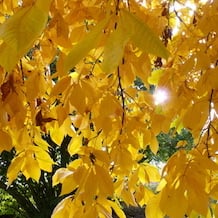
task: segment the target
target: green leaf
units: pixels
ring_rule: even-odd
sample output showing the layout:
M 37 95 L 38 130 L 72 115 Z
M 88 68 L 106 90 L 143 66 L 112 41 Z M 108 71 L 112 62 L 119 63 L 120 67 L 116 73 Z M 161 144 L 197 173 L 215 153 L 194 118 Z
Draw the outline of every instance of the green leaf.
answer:
M 3 42 L 0 46 L 1 53 L 0 54 L 0 65 L 4 67 L 7 71 L 11 71 L 14 67 L 18 61 L 32 46 L 35 40 L 39 37 L 46 25 L 48 19 L 48 15 L 49 9 L 51 2 L 51 0 L 39 0 L 32 6 L 21 9 L 11 17 L 3 23 L 0 27 L 0 38 Z
M 147 53 L 150 53 L 163 58 L 167 59 L 169 55 L 168 51 L 160 40 L 150 28 L 143 22 L 136 17 L 131 13 L 127 11 L 123 10 L 121 12 L 121 16 L 122 22 L 126 24 L 126 32 L 131 35 L 131 39 L 135 45 L 143 51 Z
M 94 27 L 92 31 L 89 32 L 80 42 L 76 44 L 66 57 L 64 58 L 63 62 L 64 72 L 66 72 L 73 68 L 82 58 L 86 56 L 89 51 L 95 47 L 99 41 L 101 34 L 102 32 L 103 34 L 103 30 L 109 19 L 107 18 L 103 20 Z

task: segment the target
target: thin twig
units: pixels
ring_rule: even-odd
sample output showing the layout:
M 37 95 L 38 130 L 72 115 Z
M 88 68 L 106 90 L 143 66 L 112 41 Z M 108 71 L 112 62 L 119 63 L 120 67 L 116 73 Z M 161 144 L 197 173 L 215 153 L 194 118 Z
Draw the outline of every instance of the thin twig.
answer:
M 209 116 L 208 118 L 209 122 L 207 130 L 207 135 L 206 144 L 205 142 L 208 158 L 212 157 L 210 155 L 209 148 L 209 144 L 208 144 L 210 137 L 210 129 L 212 121 L 211 112 L 212 108 L 212 104 L 213 94 L 214 90 L 212 88 L 209 101 L 209 109 L 208 114 L 209 112 Z
M 120 97 L 121 95 L 122 109 L 123 109 L 121 121 L 122 127 L 120 131 L 120 134 L 122 134 L 124 124 L 125 120 L 125 101 L 124 90 L 122 86 L 120 71 L 119 66 L 117 68 L 118 84 L 118 92 Z

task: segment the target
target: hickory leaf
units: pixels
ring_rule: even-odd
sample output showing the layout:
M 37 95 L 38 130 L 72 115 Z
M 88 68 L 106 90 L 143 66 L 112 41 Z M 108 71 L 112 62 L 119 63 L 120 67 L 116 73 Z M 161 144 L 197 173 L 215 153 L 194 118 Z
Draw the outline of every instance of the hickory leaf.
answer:
M 125 24 L 122 22 L 121 21 L 118 25 L 117 29 L 113 31 L 109 37 L 105 46 L 104 53 L 104 60 L 103 65 L 102 67 L 105 72 L 108 73 L 112 72 L 120 63 L 122 59 L 124 51 L 125 46 L 129 39 L 130 35 L 131 34 L 126 33 L 126 32 L 123 25 Z
M 160 57 L 167 59 L 169 55 L 169 53 L 163 44 L 160 40 L 150 28 L 145 23 L 140 20 L 134 15 L 128 11 L 122 10 L 121 19 L 124 24 L 125 21 L 126 27 L 126 33 L 131 36 L 131 39 L 136 46 L 140 48 L 144 52 L 153 54 Z
M 108 18 L 106 18 L 99 23 L 79 42 L 78 42 L 64 59 L 63 62 L 63 66 L 64 72 L 66 72 L 73 68 L 83 57 L 85 57 L 90 50 L 96 47 L 96 46 L 99 41 L 101 34 L 102 33 L 104 28 L 108 21 Z
M 48 18 L 48 14 L 51 2 L 51 0 L 39 0 L 32 6 L 21 9 L 11 17 L 4 22 L 0 27 L 0 39 L 4 41 L 0 46 L 1 53 L 0 54 L 0 65 L 4 67 L 6 71 L 11 71 L 14 67 L 18 61 L 32 46 L 35 40 L 39 37 L 46 25 Z

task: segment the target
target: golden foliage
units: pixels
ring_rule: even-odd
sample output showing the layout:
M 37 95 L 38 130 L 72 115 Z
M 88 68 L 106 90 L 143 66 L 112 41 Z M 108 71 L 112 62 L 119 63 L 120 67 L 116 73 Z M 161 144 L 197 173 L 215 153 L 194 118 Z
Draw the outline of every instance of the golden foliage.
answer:
M 217 10 L 218 5 L 217 1 L 162 1 L 141 1 L 129 0 L 125 1 L 101 0 L 26 0 L 20 1 L 0 1 L 0 89 L 1 93 L 0 104 L 0 151 L 15 149 L 16 154 L 7 171 L 8 183 L 10 186 L 20 173 L 39 182 L 41 170 L 51 172 L 54 163 L 49 154 L 49 146 L 41 137 L 48 133 L 56 144 L 61 145 L 63 138 L 67 135 L 73 137 L 67 148 L 70 155 L 78 154 L 78 158 L 65 167 L 59 168 L 53 176 L 53 185 L 62 184 L 61 195 L 74 193 L 61 201 L 53 211 L 52 218 L 67 217 L 112 217 L 112 210 L 120 217 L 126 217 L 120 208 L 119 201 L 123 201 L 126 205 L 146 206 L 146 214 L 147 218 L 168 216 L 178 218 L 187 215 L 194 218 L 199 214 L 205 217 L 210 217 L 210 211 L 217 215 L 218 207 L 214 202 L 218 201 L 217 156 L 218 127 L 217 116 L 218 81 L 217 76 L 218 53 L 217 26 L 218 15 Z M 166 131 L 171 127 L 180 130 L 184 127 L 192 131 L 195 141 L 191 151 L 184 151 L 182 146 L 168 161 L 161 175 L 157 169 L 149 164 L 140 162 L 142 155 L 139 151 L 149 146 L 154 154 L 158 152 L 157 134 L 162 131 Z M 147 88 L 151 85 L 155 85 L 156 89 L 165 90 L 168 98 L 166 102 L 155 101 L 151 92 L 141 90 L 133 84 L 136 78 L 140 78 Z M 158 189 L 154 193 L 148 186 L 152 183 L 159 183 Z M 187 7 L 187 2 L 192 5 Z

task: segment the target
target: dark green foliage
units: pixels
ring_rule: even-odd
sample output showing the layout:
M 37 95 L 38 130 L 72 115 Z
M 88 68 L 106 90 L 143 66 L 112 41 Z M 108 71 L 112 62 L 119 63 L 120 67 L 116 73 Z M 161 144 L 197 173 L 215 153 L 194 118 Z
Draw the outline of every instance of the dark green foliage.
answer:
M 135 81 L 134 82 L 134 87 L 139 90 L 144 91 L 148 90 L 147 89 L 142 81 L 139 77 L 136 77 Z
M 153 154 L 148 145 L 145 150 L 139 151 L 141 152 L 145 155 L 141 161 L 140 162 L 146 161 L 149 162 L 153 160 L 157 162 L 159 161 L 166 162 L 169 158 L 171 156 L 177 151 L 180 149 L 190 150 L 192 148 L 193 144 L 193 138 L 191 132 L 186 129 L 182 129 L 180 133 L 176 132 L 175 129 L 169 129 L 171 130 L 167 133 L 163 133 L 163 132 L 156 136 L 159 143 L 159 150 L 156 155 Z M 185 143 L 183 147 L 177 147 L 177 145 L 179 141 L 185 141 Z
M 22 218 L 23 216 L 23 212 L 16 200 L 10 195 L 5 191 L 2 189 L 0 189 L 0 217 L 5 217 Z
M 155 90 L 155 86 L 153 85 L 149 85 L 149 87 L 146 87 L 143 82 L 139 77 L 135 77 L 137 78 L 134 80 L 134 87 L 139 90 L 142 91 L 147 91 L 151 93 L 152 94 L 153 94 Z

